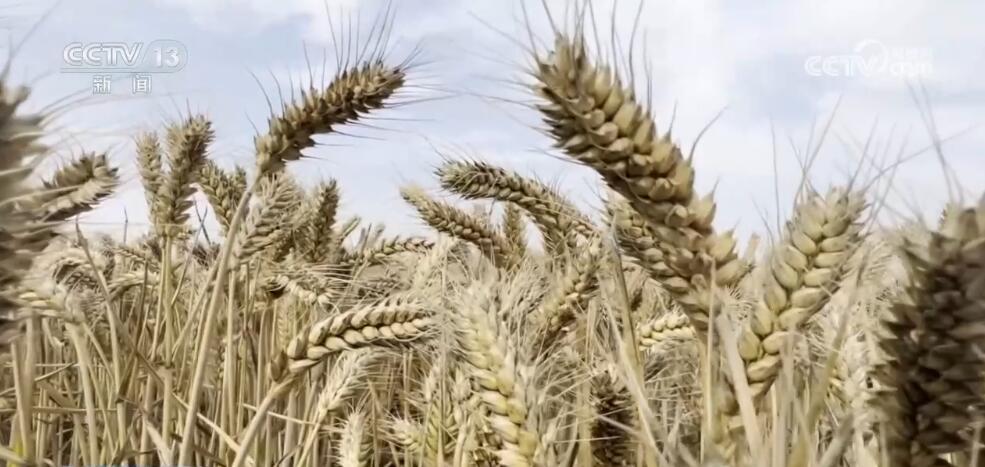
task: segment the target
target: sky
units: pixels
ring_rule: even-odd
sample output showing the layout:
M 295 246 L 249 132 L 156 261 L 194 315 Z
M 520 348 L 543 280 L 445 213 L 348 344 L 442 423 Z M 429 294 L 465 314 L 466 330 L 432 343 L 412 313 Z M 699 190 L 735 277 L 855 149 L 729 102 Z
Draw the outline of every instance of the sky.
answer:
M 802 174 L 800 162 L 830 120 L 830 129 L 807 176 L 819 188 L 846 183 L 859 165 L 906 157 L 887 186 L 883 215 L 889 221 L 937 212 L 959 185 L 972 197 L 985 191 L 985 113 L 985 31 L 979 26 L 985 7 L 981 1 L 861 0 L 728 2 L 708 0 L 598 0 L 591 5 L 605 45 L 614 39 L 623 58 L 631 49 L 639 96 L 648 94 L 658 128 L 665 131 L 673 120 L 673 137 L 687 152 L 707 126 L 693 154 L 699 192 L 716 191 L 719 228 L 736 228 L 743 235 L 772 229 L 789 214 Z M 116 195 L 80 221 L 88 228 L 116 234 L 147 228 L 146 209 L 135 166 L 133 135 L 157 129 L 191 111 L 210 116 L 217 134 L 209 156 L 223 166 L 253 166 L 252 137 L 266 127 L 269 97 L 276 106 L 310 77 L 335 72 L 335 33 L 345 23 L 364 36 L 388 3 L 382 0 L 65 0 L 16 3 L 0 8 L 0 23 L 7 30 L 12 82 L 32 86 L 31 108 L 57 110 L 51 131 L 57 136 L 55 164 L 85 150 L 108 151 L 125 181 Z M 400 185 L 417 184 L 454 203 L 468 204 L 440 191 L 432 171 L 447 158 L 481 159 L 549 182 L 591 213 L 598 213 L 604 191 L 597 175 L 554 150 L 531 104 L 537 102 L 529 89 L 529 30 L 539 51 L 552 42 L 552 22 L 561 24 L 574 1 L 546 1 L 547 11 L 539 0 L 395 0 L 391 57 L 399 61 L 417 51 L 408 85 L 395 106 L 337 134 L 318 138 L 320 145 L 288 168 L 305 186 L 334 177 L 341 187 L 343 216 L 358 213 L 366 222 L 381 223 L 397 235 L 427 232 L 398 194 Z M 149 91 L 134 94 L 129 76 L 119 74 L 107 95 L 93 93 L 93 74 L 66 72 L 65 47 L 100 42 L 149 45 L 157 41 L 182 45 L 183 69 L 151 75 Z M 933 151 L 933 133 L 941 138 L 940 152 Z M 940 153 L 953 176 L 945 178 Z

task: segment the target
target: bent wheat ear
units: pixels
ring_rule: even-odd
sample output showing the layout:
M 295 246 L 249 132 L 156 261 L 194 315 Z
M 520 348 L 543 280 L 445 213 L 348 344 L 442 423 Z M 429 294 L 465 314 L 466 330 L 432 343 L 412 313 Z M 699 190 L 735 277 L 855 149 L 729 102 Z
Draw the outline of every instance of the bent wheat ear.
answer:
M 519 259 L 506 239 L 483 219 L 468 214 L 461 210 L 454 207 L 429 198 L 419 187 L 404 187 L 401 191 L 402 197 L 417 210 L 422 219 L 435 230 L 472 243 L 478 247 L 485 256 L 498 266 L 509 268 L 516 266 Z
M 106 154 L 87 153 L 56 171 L 54 175 L 43 183 L 44 190 L 40 194 L 38 201 L 41 218 L 55 222 L 65 220 L 92 209 L 101 200 L 111 195 L 119 182 L 116 167 L 110 167 Z
M 572 234 L 576 233 L 585 238 L 591 237 L 595 230 L 591 222 L 558 193 L 544 184 L 483 162 L 448 162 L 437 171 L 443 187 L 468 199 L 494 199 L 500 201 L 514 203 L 528 213 L 540 229 L 547 243 L 555 244 L 565 239 L 573 249 L 577 247 Z
M 713 208 L 697 210 L 692 207 L 694 171 L 677 146 L 670 141 L 669 136 L 659 137 L 649 110 L 636 101 L 633 90 L 624 87 L 618 75 L 606 66 L 593 64 L 589 58 L 583 39 L 580 34 L 573 40 L 562 35 L 556 36 L 554 49 L 548 57 L 536 57 L 537 63 L 533 73 L 539 83 L 533 89 L 546 102 L 538 106 L 560 148 L 576 160 L 596 170 L 613 189 L 627 198 L 636 210 L 653 222 L 674 227 L 690 226 L 702 233 L 709 232 Z
M 426 239 L 418 238 L 395 238 L 385 240 L 374 246 L 359 251 L 353 254 L 344 255 L 338 265 L 349 269 L 362 265 L 368 265 L 381 264 L 394 255 L 402 253 L 425 253 L 434 246 L 433 242 Z
M 255 139 L 258 171 L 261 175 L 281 171 L 286 163 L 302 158 L 301 150 L 315 146 L 313 135 L 331 133 L 335 126 L 356 121 L 364 114 L 384 107 L 387 100 L 405 83 L 406 69 L 402 66 L 391 66 L 379 61 L 366 62 L 341 71 L 326 89 L 317 89 L 312 86 L 302 91 L 299 101 L 284 104 L 280 115 L 272 116 L 268 122 L 269 128 L 266 134 Z
M 377 303 L 348 311 L 318 322 L 305 331 L 295 336 L 282 352 L 271 369 L 275 378 L 280 379 L 289 375 L 299 374 L 318 364 L 328 355 L 357 348 L 392 345 L 420 338 L 428 331 L 432 324 L 430 313 L 418 302 L 399 296 L 389 296 Z
M 968 437 L 972 422 L 982 415 L 975 409 L 981 407 L 985 390 L 985 362 L 980 351 L 985 334 L 985 198 L 977 208 L 949 210 L 939 231 L 931 233 L 929 240 L 905 240 L 902 250 L 909 270 L 909 283 L 903 296 L 892 306 L 891 315 L 885 319 L 879 343 L 883 360 L 876 365 L 875 376 L 884 389 L 875 401 L 886 417 L 882 429 L 887 441 L 886 451 L 891 464 L 906 467 L 933 467 L 947 465 L 939 456 L 965 451 L 971 441 Z
M 27 88 L 10 88 L 0 81 L 0 353 L 6 353 L 9 348 L 9 343 L 17 333 L 18 323 L 11 314 L 18 307 L 8 292 L 20 285 L 31 265 L 35 253 L 44 249 L 51 239 L 49 224 L 41 222 L 35 217 L 36 213 L 19 200 L 28 199 L 37 195 L 37 189 L 27 182 L 37 158 L 46 153 L 47 148 L 38 141 L 42 135 L 42 115 L 21 115 L 20 108 L 30 94 Z
M 610 187 L 622 196 L 652 229 L 649 236 L 655 239 L 665 258 L 663 262 L 684 282 L 671 283 L 665 278 L 662 282 L 681 304 L 699 333 L 706 332 L 714 287 L 737 282 L 745 269 L 734 251 L 736 243 L 729 233 L 716 235 L 712 228 L 716 205 L 710 195 L 702 198 L 694 196 L 694 168 L 668 136 L 659 137 L 649 110 L 636 101 L 633 89 L 624 87 L 618 75 L 606 66 L 593 64 L 587 55 L 583 38 L 579 32 L 573 40 L 561 35 L 556 36 L 554 49 L 548 57 L 537 57 L 533 73 L 538 82 L 534 90 L 546 102 L 538 106 L 558 147 L 575 160 L 596 170 Z

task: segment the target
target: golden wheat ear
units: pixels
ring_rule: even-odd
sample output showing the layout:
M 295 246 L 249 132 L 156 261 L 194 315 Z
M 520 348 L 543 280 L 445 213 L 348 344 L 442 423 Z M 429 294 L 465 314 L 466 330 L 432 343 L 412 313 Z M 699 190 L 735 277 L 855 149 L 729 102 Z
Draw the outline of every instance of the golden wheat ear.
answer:
M 668 135 L 659 136 L 649 109 L 635 98 L 634 90 L 626 86 L 616 72 L 603 64 L 593 63 L 579 30 L 574 39 L 558 34 L 550 54 L 535 57 L 536 65 L 531 72 L 537 81 L 532 90 L 542 99 L 538 107 L 558 148 L 574 160 L 595 170 L 611 189 L 623 197 L 630 208 L 622 218 L 632 224 L 632 216 L 637 217 L 650 228 L 645 234 L 656 241 L 651 250 L 659 253 L 659 264 L 672 270 L 672 274 L 660 273 L 654 278 L 671 292 L 687 313 L 700 337 L 706 332 L 716 286 L 732 287 L 744 274 L 745 268 L 735 252 L 735 241 L 730 233 L 715 233 L 712 227 L 716 207 L 712 196 L 698 197 L 694 191 L 694 172 L 690 162 Z
M 881 427 L 887 443 L 885 448 L 890 464 L 908 467 L 929 467 L 952 465 L 941 459 L 943 455 L 967 451 L 971 443 L 972 423 L 980 420 L 985 388 L 985 362 L 980 350 L 985 334 L 985 198 L 982 203 L 973 208 L 949 208 L 938 231 L 931 233 L 928 238 L 905 240 L 902 250 L 909 274 L 909 281 L 904 294 L 893 304 L 890 315 L 885 318 L 879 341 L 882 359 L 873 372 L 883 394 L 874 399 L 886 418 Z
M 45 211 L 37 209 L 39 199 L 50 194 L 50 190 L 31 184 L 29 179 L 40 160 L 49 150 L 39 141 L 43 134 L 42 115 L 22 113 L 21 106 L 29 96 L 29 91 L 26 87 L 12 88 L 0 81 L 0 352 L 6 352 L 13 337 L 17 334 L 18 324 L 11 315 L 17 305 L 10 291 L 19 286 L 30 268 L 34 254 L 43 250 L 51 240 L 52 221 L 62 217 L 60 210 L 52 207 L 52 219 L 46 219 Z
M 498 201 L 511 203 L 526 211 L 542 233 L 548 250 L 559 250 L 565 246 L 577 249 L 577 237 L 590 238 L 596 230 L 595 226 L 566 199 L 559 193 L 540 182 L 483 162 L 473 161 L 471 162 L 448 162 L 436 171 L 444 188 L 468 199 L 493 199 Z
M 437 231 L 469 242 L 477 246 L 483 254 L 499 267 L 510 268 L 515 267 L 520 260 L 505 237 L 488 223 L 485 219 L 471 215 L 457 208 L 430 198 L 421 188 L 414 186 L 408 186 L 401 190 L 402 197 L 417 210 L 420 216 L 426 223 Z
M 282 170 L 286 162 L 298 160 L 302 157 L 301 150 L 315 146 L 314 135 L 331 133 L 336 126 L 356 121 L 369 112 L 386 107 L 389 99 L 405 84 L 407 64 L 389 65 L 380 60 L 365 62 L 340 71 L 328 87 L 321 89 L 311 87 L 302 91 L 299 101 L 284 104 L 279 115 L 269 118 L 267 134 L 257 137 L 255 141 L 259 174 L 273 173 Z

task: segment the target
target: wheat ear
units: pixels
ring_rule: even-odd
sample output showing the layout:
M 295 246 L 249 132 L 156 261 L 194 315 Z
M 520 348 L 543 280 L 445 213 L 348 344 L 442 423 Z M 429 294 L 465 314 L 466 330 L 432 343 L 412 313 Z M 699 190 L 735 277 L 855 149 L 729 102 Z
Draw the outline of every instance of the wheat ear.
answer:
M 781 351 L 789 334 L 799 331 L 803 324 L 822 308 L 837 290 L 852 256 L 862 241 L 860 220 L 866 204 L 862 195 L 842 189 L 832 189 L 826 196 L 813 193 L 796 206 L 792 220 L 787 223 L 785 235 L 772 253 L 762 297 L 740 335 L 739 352 L 745 363 L 746 377 L 755 400 L 762 398 L 770 388 L 781 366 Z
M 472 243 L 478 247 L 483 254 L 500 267 L 513 267 L 518 263 L 519 259 L 510 247 L 506 239 L 483 219 L 469 214 L 454 207 L 430 198 L 419 187 L 404 187 L 401 191 L 402 197 L 417 210 L 422 219 L 429 225 L 437 231 Z
M 324 90 L 312 86 L 302 91 L 299 101 L 284 104 L 280 113 L 268 119 L 268 133 L 256 138 L 255 143 L 259 173 L 266 174 L 281 171 L 286 162 L 300 159 L 302 150 L 315 146 L 314 135 L 331 133 L 336 126 L 356 121 L 366 113 L 384 107 L 389 99 L 406 81 L 405 65 L 391 66 L 377 60 L 356 65 L 341 71 Z
M 500 230 L 517 256 L 522 257 L 526 256 L 527 246 L 527 242 L 525 222 L 521 210 L 513 204 L 507 204 L 504 208 L 501 226 Z
M 590 387 L 594 414 L 591 423 L 591 442 L 593 459 L 597 465 L 629 467 L 636 464 L 635 457 L 636 443 L 633 442 L 635 434 L 628 432 L 637 426 L 636 420 L 637 410 L 632 396 L 620 376 L 621 372 L 610 364 L 606 369 L 592 378 Z
M 158 196 L 166 176 L 162 158 L 162 151 L 157 134 L 153 132 L 145 132 L 135 137 L 138 170 L 144 190 L 144 195 L 152 220 L 157 217 L 155 213 L 159 205 Z
M 559 148 L 575 160 L 596 170 L 611 188 L 624 197 L 652 228 L 652 234 L 665 257 L 664 262 L 684 283 L 661 282 L 675 289 L 674 293 L 699 333 L 706 332 L 714 285 L 738 282 L 742 268 L 734 250 L 735 242 L 728 233 L 715 235 L 712 228 L 715 204 L 711 196 L 696 198 L 693 187 L 694 171 L 670 136 L 659 137 L 649 109 L 637 102 L 632 89 L 623 86 L 618 74 L 603 65 L 594 65 L 589 58 L 580 32 L 573 40 L 561 35 L 556 37 L 554 50 L 547 57 L 537 57 L 533 73 L 537 81 L 535 92 L 545 101 L 539 107 Z M 712 275 L 719 284 L 712 284 Z
M 86 153 L 56 171 L 43 185 L 44 190 L 40 193 L 37 201 L 40 216 L 46 220 L 55 222 L 65 220 L 92 209 L 101 200 L 111 195 L 119 182 L 116 168 L 109 165 L 106 154 Z
M 676 342 L 692 340 L 695 336 L 694 330 L 690 325 L 686 316 L 678 311 L 670 311 L 665 314 L 642 323 L 637 326 L 636 335 L 641 350 L 649 350 L 664 349 L 666 345 Z
M 39 140 L 42 135 L 42 115 L 22 114 L 20 107 L 27 99 L 30 91 L 26 88 L 10 88 L 0 81 L 0 354 L 9 351 L 9 343 L 16 336 L 19 324 L 12 314 L 18 305 L 6 292 L 20 285 L 31 266 L 34 254 L 44 249 L 51 240 L 49 230 L 51 226 L 39 220 L 34 212 L 18 200 L 29 199 L 37 194 L 37 188 L 27 181 L 38 158 L 48 151 Z
M 371 439 L 366 431 L 366 424 L 365 415 L 361 412 L 357 410 L 349 414 L 343 427 L 339 450 L 339 467 L 367 467 L 372 457 L 372 444 Z
M 402 253 L 425 253 L 433 247 L 434 243 L 429 240 L 421 238 L 412 237 L 410 238 L 397 238 L 387 239 L 369 248 L 363 249 L 357 252 L 345 254 L 337 265 L 350 269 L 360 266 L 380 264 L 386 261 L 392 256 Z
M 254 258 L 268 248 L 277 243 L 281 236 L 287 232 L 285 226 L 294 209 L 299 203 L 299 193 L 296 186 L 286 174 L 278 174 L 273 176 L 262 178 L 259 183 L 258 203 L 246 217 L 244 227 L 233 241 L 233 268 Z
M 156 206 L 152 211 L 155 216 L 154 223 L 159 235 L 165 237 L 183 234 L 189 217 L 188 212 L 192 205 L 191 195 L 195 192 L 191 184 L 197 182 L 202 167 L 207 159 L 207 149 L 214 137 L 211 122 L 201 115 L 194 115 L 179 124 L 169 125 L 166 130 L 167 154 L 169 170 L 158 188 L 155 201 Z
M 229 224 L 232 219 L 237 203 L 246 191 L 247 177 L 245 170 L 237 166 L 232 174 L 228 173 L 210 160 L 202 166 L 198 181 L 212 208 L 223 234 L 228 232 Z
M 875 370 L 875 376 L 885 391 L 875 399 L 886 417 L 882 429 L 887 443 L 885 447 L 890 464 L 905 467 L 927 467 L 950 466 L 940 455 L 965 451 L 972 440 L 967 437 L 972 422 L 978 419 L 985 388 L 985 364 L 979 350 L 985 333 L 985 199 L 974 209 L 949 209 L 939 231 L 932 233 L 927 241 L 908 239 L 901 248 L 910 274 L 906 291 L 892 307 L 890 316 L 885 320 L 879 343 L 883 355 Z
M 473 161 L 471 162 L 450 162 L 441 167 L 437 173 L 444 188 L 469 199 L 494 199 L 500 201 L 513 203 L 526 211 L 534 221 L 548 243 L 556 243 L 563 240 L 569 243 L 569 247 L 577 248 L 573 232 L 584 238 L 590 238 L 595 230 L 591 222 L 560 194 L 544 184 L 498 167 L 483 162 Z
M 627 203 L 621 200 L 610 200 L 608 204 L 613 229 L 621 249 L 632 258 L 665 290 L 675 299 L 697 332 L 697 338 L 702 339 L 708 328 L 708 317 L 712 304 L 720 305 L 721 301 L 713 298 L 715 290 L 735 287 L 749 271 L 749 266 L 734 253 L 735 239 L 729 232 L 705 237 L 691 237 L 687 240 L 687 230 L 667 228 L 650 223 Z M 712 265 L 721 265 L 713 270 Z
M 302 373 L 321 362 L 329 355 L 348 350 L 367 347 L 393 345 L 423 337 L 432 325 L 432 319 L 429 313 L 420 303 L 401 296 L 396 295 L 387 297 L 377 303 L 357 308 L 331 317 L 318 322 L 293 338 L 282 352 L 271 369 L 275 378 L 281 379 L 287 375 L 294 375 Z
M 462 308 L 455 311 L 459 342 L 463 351 L 465 361 L 470 365 L 469 378 L 478 391 L 477 395 L 486 410 L 485 419 L 494 433 L 496 453 L 502 466 L 513 467 L 534 465 L 533 459 L 539 445 L 540 437 L 536 430 L 531 427 L 529 397 L 529 389 L 524 380 L 528 369 L 519 361 L 515 347 L 508 342 L 503 329 L 496 320 L 497 310 L 493 309 L 493 301 L 481 291 L 472 291 L 472 295 L 462 304 Z
M 556 284 L 538 311 L 541 331 L 539 338 L 540 343 L 539 348 L 544 351 L 557 341 L 559 336 L 575 322 L 577 318 L 587 307 L 589 302 L 599 287 L 598 272 L 602 251 L 598 238 L 590 242 L 578 258 L 570 263 L 565 273 Z
M 317 263 L 326 261 L 332 252 L 332 244 L 333 230 L 336 220 L 340 197 L 338 184 L 332 180 L 327 182 L 320 183 L 316 188 L 307 203 L 306 216 L 303 222 L 302 240 L 300 246 L 303 253 L 310 262 Z

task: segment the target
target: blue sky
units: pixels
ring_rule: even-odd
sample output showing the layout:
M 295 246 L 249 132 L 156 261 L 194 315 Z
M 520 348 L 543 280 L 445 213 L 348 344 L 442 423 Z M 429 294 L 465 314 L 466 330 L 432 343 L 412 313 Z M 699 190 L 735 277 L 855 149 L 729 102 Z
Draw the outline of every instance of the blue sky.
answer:
M 781 212 L 787 213 L 800 176 L 796 153 L 805 147 L 812 126 L 820 127 L 841 99 L 830 134 L 809 176 L 820 187 L 845 180 L 871 133 L 873 152 L 915 152 L 929 145 L 928 131 L 908 85 L 924 86 L 932 104 L 936 128 L 947 140 L 942 148 L 962 184 L 975 194 L 985 189 L 985 129 L 981 128 L 985 103 L 985 33 L 979 28 L 985 4 L 971 1 L 778 1 L 750 2 L 644 0 L 635 56 L 651 65 L 652 104 L 659 128 L 666 128 L 676 103 L 674 138 L 688 149 L 702 128 L 720 111 L 725 111 L 702 139 L 695 154 L 699 190 L 716 189 L 721 227 L 737 226 L 743 234 L 765 229 L 763 218 L 775 219 L 775 192 L 779 192 Z M 263 129 L 269 111 L 260 86 L 276 101 L 278 84 L 286 97 L 290 86 L 309 76 L 304 52 L 319 71 L 324 50 L 334 65 L 326 2 L 334 20 L 350 17 L 365 30 L 386 3 L 379 0 L 158 0 L 152 1 L 70 0 L 6 6 L 3 22 L 13 43 L 25 40 L 12 65 L 14 81 L 34 85 L 33 105 L 39 108 L 77 93 L 55 124 L 65 137 L 57 146 L 61 158 L 84 149 L 109 150 L 127 182 L 116 197 L 83 219 L 90 227 L 118 233 L 126 212 L 132 228 L 140 230 L 147 217 L 134 166 L 132 136 L 141 130 L 157 128 L 189 109 L 210 115 L 218 135 L 211 156 L 223 166 L 252 166 L 253 124 Z M 550 140 L 539 132 L 537 114 L 517 102 L 531 102 L 531 95 L 523 89 L 526 33 L 520 0 L 396 0 L 394 57 L 401 58 L 417 45 L 423 51 L 406 100 L 422 100 L 383 113 L 367 127 L 345 128 L 351 136 L 331 135 L 289 169 L 307 184 L 330 176 L 340 181 L 344 210 L 403 234 L 425 231 L 397 194 L 401 184 L 416 183 L 438 192 L 431 172 L 442 160 L 434 149 L 483 159 L 550 181 L 591 211 L 599 206 L 600 185 L 593 173 L 550 151 Z M 59 72 L 64 47 L 71 42 L 150 42 L 157 39 L 178 40 L 188 48 L 188 65 L 176 74 L 154 75 L 149 96 L 133 96 L 122 79 L 111 96 L 91 96 L 91 76 Z M 925 212 L 935 212 L 948 195 L 937 157 L 928 151 L 899 168 L 889 206 L 905 215 L 915 203 Z M 628 41 L 638 2 L 594 1 L 595 14 L 607 25 L 613 9 L 623 45 Z M 539 1 L 526 1 L 533 30 L 542 41 L 550 39 L 550 27 Z M 774 181 L 773 134 L 776 134 L 779 184 Z M 547 1 L 555 15 L 561 15 L 568 1 Z M 860 62 L 878 64 L 885 57 L 885 69 L 859 67 Z M 903 73 L 904 68 L 919 70 L 919 75 Z

